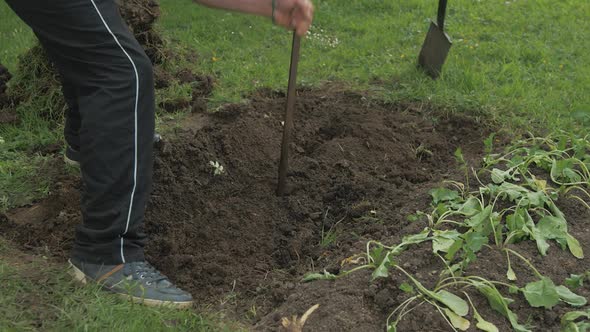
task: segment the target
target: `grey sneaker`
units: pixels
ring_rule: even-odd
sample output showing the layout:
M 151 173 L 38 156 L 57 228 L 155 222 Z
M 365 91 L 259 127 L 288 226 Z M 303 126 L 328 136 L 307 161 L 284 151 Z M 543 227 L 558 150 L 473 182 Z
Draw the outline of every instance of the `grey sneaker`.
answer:
M 79 162 L 80 158 L 79 151 L 68 145 L 66 148 L 64 155 L 64 162 L 69 165 L 75 166 L 79 166 Z
M 70 259 L 69 262 L 72 268 L 74 278 L 82 283 L 93 282 L 99 283 L 103 288 L 135 302 L 144 304 L 150 306 L 167 306 L 181 309 L 191 307 L 193 303 L 192 295 L 176 287 L 167 277 L 163 275 L 147 262 L 134 262 L 117 265 L 110 265 L 94 264 L 79 262 L 74 259 Z

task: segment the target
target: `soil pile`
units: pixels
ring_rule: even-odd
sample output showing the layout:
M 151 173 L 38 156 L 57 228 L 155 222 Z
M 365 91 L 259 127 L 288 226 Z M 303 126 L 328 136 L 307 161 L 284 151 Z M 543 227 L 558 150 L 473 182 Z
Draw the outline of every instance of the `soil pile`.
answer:
M 474 120 L 459 116 L 441 116 L 410 105 L 393 105 L 376 102 L 360 94 L 335 90 L 299 91 L 297 103 L 295 135 L 291 148 L 290 195 L 276 198 L 275 191 L 285 99 L 282 94 L 263 92 L 255 95 L 250 103 L 227 105 L 215 114 L 196 113 L 189 117 L 175 136 L 161 143 L 156 154 L 154 186 L 147 213 L 146 229 L 151 238 L 146 249 L 149 260 L 181 286 L 190 291 L 203 309 L 224 311 L 234 318 L 250 324 L 254 330 L 277 331 L 281 324 L 281 318 L 303 313 L 314 304 L 321 304 L 307 321 L 306 329 L 310 331 L 383 331 L 386 318 L 392 310 L 409 296 L 398 288 L 407 279 L 398 273 L 371 283 L 369 272 L 359 272 L 335 281 L 300 282 L 303 275 L 311 271 L 339 272 L 343 261 L 365 250 L 366 241 L 373 239 L 388 244 L 397 244 L 404 235 L 417 233 L 426 226 L 425 222 L 409 222 L 407 216 L 417 210 L 429 210 L 430 198 L 428 191 L 445 179 L 463 180 L 453 153 L 460 146 L 469 165 L 478 166 L 486 133 Z M 75 225 L 80 222 L 78 199 L 78 179 L 62 175 L 48 200 L 34 206 L 11 211 L 0 224 L 0 230 L 11 239 L 36 253 L 55 256 L 62 260 L 67 257 Z M 567 271 L 575 271 L 587 264 L 556 248 L 545 259 L 539 256 L 534 242 L 519 245 L 519 250 L 545 274 L 562 284 Z M 428 287 L 433 287 L 443 266 L 429 245 L 419 245 L 399 256 L 400 264 Z M 398 331 L 449 331 L 449 327 L 433 307 L 424 305 L 411 312 L 398 326 Z M 515 295 L 516 302 L 511 307 L 523 321 L 530 317 L 543 331 L 558 330 L 560 313 L 569 308 L 562 306 L 551 312 L 530 307 Z M 501 281 L 505 275 L 505 257 L 499 250 L 487 249 L 480 253 L 481 258 L 471 265 L 468 272 Z M 590 251 L 590 232 L 584 221 L 590 214 L 573 200 L 560 200 L 560 207 L 568 217 L 572 234 Z M 481 295 L 469 293 L 480 313 L 504 331 L 510 330 L 509 322 L 490 309 Z M 530 281 L 534 277 L 524 265 L 513 261 L 513 267 L 521 281 Z M 579 294 L 589 296 L 587 289 Z

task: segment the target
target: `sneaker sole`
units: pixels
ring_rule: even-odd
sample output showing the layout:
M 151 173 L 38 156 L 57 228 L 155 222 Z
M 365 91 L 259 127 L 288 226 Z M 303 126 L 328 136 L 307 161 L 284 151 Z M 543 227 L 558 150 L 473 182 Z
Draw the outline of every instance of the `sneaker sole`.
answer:
M 152 307 L 166 307 L 178 309 L 187 309 L 193 307 L 193 301 L 184 301 L 180 302 L 170 301 L 165 301 L 149 299 L 141 298 L 130 295 L 113 292 L 113 291 L 105 287 L 105 290 L 109 291 L 114 294 L 121 298 L 132 301 L 132 302 Z M 68 260 L 71 270 L 71 274 L 74 279 L 84 285 L 91 283 L 96 283 L 95 281 L 87 277 L 84 273 Z
M 69 158 L 64 154 L 64 161 L 67 165 L 79 167 L 80 165 L 78 161 L 73 160 Z

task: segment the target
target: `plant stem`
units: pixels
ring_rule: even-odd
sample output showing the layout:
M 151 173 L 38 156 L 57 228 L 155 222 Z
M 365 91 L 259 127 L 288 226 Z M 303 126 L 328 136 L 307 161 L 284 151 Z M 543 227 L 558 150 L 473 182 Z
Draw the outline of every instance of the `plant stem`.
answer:
M 540 278 L 540 279 L 543 278 L 543 275 L 534 267 L 530 261 L 523 256 L 517 252 L 509 248 L 504 248 L 502 249 L 513 254 L 518 257 L 522 260 L 532 269 L 536 276 Z

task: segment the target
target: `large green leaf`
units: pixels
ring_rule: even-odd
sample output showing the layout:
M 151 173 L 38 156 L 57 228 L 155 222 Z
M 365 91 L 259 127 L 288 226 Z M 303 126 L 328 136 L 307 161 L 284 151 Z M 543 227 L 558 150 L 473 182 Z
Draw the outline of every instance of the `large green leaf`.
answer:
M 489 239 L 487 236 L 483 236 L 480 232 L 471 231 L 464 234 L 463 233 L 463 238 L 465 242 L 469 249 L 475 253 L 479 251 L 480 251 L 483 246 L 484 245 L 488 243 Z
M 543 279 L 537 281 L 528 283 L 522 290 L 522 291 L 530 305 L 534 307 L 543 307 L 549 309 L 558 303 L 560 298 L 555 285 L 551 279 L 546 277 L 541 278 Z
M 433 253 L 442 252 L 448 252 L 453 244 L 458 240 L 459 240 L 461 235 L 458 231 L 453 229 L 454 230 L 443 230 L 445 231 L 437 230 L 433 231 Z
M 548 199 L 547 195 L 543 192 L 542 191 L 539 191 L 535 192 L 530 192 L 526 194 L 526 200 L 523 200 L 523 204 L 528 205 L 532 207 L 543 207 L 545 203 Z
M 471 196 L 462 204 L 458 210 L 458 212 L 466 216 L 470 217 L 476 214 L 482 210 L 482 207 L 480 201 L 476 198 L 472 196 Z
M 537 228 L 541 234 L 545 239 L 562 239 L 566 238 L 567 230 L 567 225 L 564 220 L 558 217 L 552 216 L 544 216 L 537 224 Z
M 503 182 L 499 187 L 499 195 L 506 197 L 513 202 L 517 202 L 521 198 L 531 192 L 526 188 L 522 186 L 507 182 Z
M 467 220 L 467 225 L 477 230 L 478 230 L 482 229 L 485 225 L 486 224 L 490 222 L 490 218 L 492 210 L 492 206 L 488 204 L 483 210 Z

